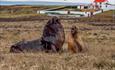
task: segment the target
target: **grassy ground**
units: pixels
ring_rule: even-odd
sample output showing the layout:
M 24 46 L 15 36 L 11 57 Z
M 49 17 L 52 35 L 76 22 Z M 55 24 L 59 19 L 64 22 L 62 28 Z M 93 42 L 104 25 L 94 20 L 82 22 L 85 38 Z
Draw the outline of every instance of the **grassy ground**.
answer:
M 115 23 L 115 10 L 110 10 L 112 11 L 106 11 L 106 12 L 95 15 L 89 18 L 85 18 L 81 19 L 81 21 L 85 21 L 96 22 L 101 22 L 99 21 L 107 22 L 111 22 Z
M 11 21 L 9 20 L 13 21 L 11 20 L 16 21 L 14 20 L 25 21 L 26 20 L 27 22 L 28 19 L 32 21 L 35 20 L 43 19 L 47 19 L 50 18 L 46 15 L 33 13 L 29 13 L 25 12 L 27 13 L 11 13 L 13 14 L 9 13 L 3 13 L 5 14 L 1 13 L 0 14 L 0 21 L 6 20 L 4 21 Z M 78 17 L 76 21 L 76 19 L 74 20 L 73 18 L 73 21 L 82 22 L 108 22 L 115 23 L 115 10 L 109 10 L 111 11 L 107 11 L 103 13 L 95 15 L 91 17 L 86 18 L 88 17 L 79 18 Z M 67 19 L 70 20 L 68 17 L 64 17 L 63 19 Z
M 40 14 L 1 14 L 0 17 L 3 18 L 14 18 L 25 17 L 29 17 L 36 16 L 40 16 Z
M 23 20 L 18 21 L 16 20 L 18 16 L 24 20 L 25 20 L 25 16 L 27 17 L 27 14 L 18 15 L 4 14 L 0 15 L 1 18 L 10 18 L 14 18 L 13 22 L 10 21 L 10 22 L 5 19 L 7 21 L 1 21 L 0 23 L 0 70 L 115 70 L 115 25 L 113 15 L 113 11 L 109 11 L 92 17 L 90 18 L 85 18 L 70 20 L 61 20 L 61 22 L 64 27 L 65 32 L 66 34 L 70 31 L 70 27 L 73 25 L 75 25 L 80 28 L 81 35 L 83 39 L 86 44 L 84 45 L 88 46 L 88 51 L 83 53 L 81 53 L 73 54 L 67 51 L 67 45 L 66 40 L 63 46 L 64 53 L 46 53 L 42 52 L 34 53 L 21 53 L 17 54 L 13 53 L 9 53 L 10 46 L 20 41 L 24 40 L 28 41 L 29 40 L 34 40 L 40 38 L 42 34 L 43 28 L 47 22 L 49 20 L 38 20 L 38 19 L 45 18 L 44 16 L 40 17 L 33 17 L 37 14 L 28 14 L 28 17 L 32 16 L 31 17 L 31 18 L 26 19 L 26 21 L 21 21 Z M 33 21 L 33 19 L 33 18 L 37 18 L 36 20 Z M 82 19 L 82 23 L 77 21 L 81 21 Z M 50 19 L 50 17 L 48 18 L 49 19 Z M 32 21 L 28 21 L 31 20 L 32 20 Z
M 13 6 L 0 6 L 0 18 L 17 18 L 22 17 L 26 18 L 34 16 L 41 16 L 41 14 L 37 14 L 37 11 L 40 10 L 48 9 L 53 8 L 57 8 L 61 6 L 28 6 L 24 5 L 26 6 L 20 5 L 21 6 L 15 5 Z M 43 15 L 42 14 L 42 16 L 43 16 Z
M 73 23 L 73 21 L 65 20 L 61 20 L 65 30 L 65 33 L 68 33 L 69 30 L 72 25 L 75 25 L 79 27 L 81 31 L 81 36 L 82 36 L 84 41 L 88 47 L 88 51 L 87 52 L 74 54 L 67 52 L 67 44 L 65 43 L 63 47 L 65 51 L 62 53 L 46 53 L 42 52 L 34 53 L 28 53 L 22 54 L 24 53 L 17 54 L 13 54 L 9 53 L 10 46 L 15 43 L 24 40 L 34 40 L 41 37 L 43 28 L 47 21 L 48 20 L 43 20 L 41 21 L 29 21 L 11 22 L 1 22 L 0 25 L 0 69 L 3 70 L 81 70 L 114 70 L 115 68 L 115 31 L 113 30 L 106 30 L 106 28 L 111 27 L 115 27 L 113 26 L 96 26 L 92 25 L 89 23 L 85 22 L 79 23 L 77 22 Z M 94 22 L 97 24 L 106 24 L 97 22 L 99 23 Z M 87 29 L 89 28 L 92 30 L 84 30 Z M 108 24 L 114 24 L 112 23 L 105 23 Z

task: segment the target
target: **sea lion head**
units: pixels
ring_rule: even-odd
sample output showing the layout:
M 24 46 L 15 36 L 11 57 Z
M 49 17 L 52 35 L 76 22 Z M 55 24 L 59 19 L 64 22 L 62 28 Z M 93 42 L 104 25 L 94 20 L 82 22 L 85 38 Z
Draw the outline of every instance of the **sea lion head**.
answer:
M 56 16 L 52 17 L 48 22 L 48 26 L 49 25 L 52 24 L 50 25 L 55 24 L 61 24 L 60 21 L 61 20 L 57 17 Z
M 71 31 L 71 33 L 74 37 L 74 35 L 78 34 L 78 28 L 76 26 L 72 26 Z

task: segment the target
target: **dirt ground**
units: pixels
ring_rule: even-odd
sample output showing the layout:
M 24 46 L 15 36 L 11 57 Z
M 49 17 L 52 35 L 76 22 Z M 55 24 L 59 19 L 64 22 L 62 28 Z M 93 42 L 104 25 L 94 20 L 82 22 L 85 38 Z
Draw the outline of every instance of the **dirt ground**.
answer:
M 9 53 L 9 50 L 11 45 L 23 40 L 29 41 L 27 40 L 33 40 L 37 39 L 41 37 L 43 28 L 47 22 L 49 20 L 38 20 L 34 21 L 19 21 L 9 22 L 1 21 L 0 24 L 0 70 L 115 70 L 115 29 L 115 23 L 107 22 L 78 22 L 74 20 L 61 20 L 62 25 L 64 26 L 65 32 L 66 33 L 70 32 L 70 28 L 72 25 L 76 25 L 80 30 L 80 35 L 81 35 L 86 46 L 88 46 L 88 51 L 83 53 L 79 53 L 73 54 L 67 51 L 67 46 L 66 41 L 64 45 L 63 44 L 63 48 L 64 52 L 60 53 L 46 53 L 42 52 L 34 53 L 19 53 L 17 54 L 13 53 Z

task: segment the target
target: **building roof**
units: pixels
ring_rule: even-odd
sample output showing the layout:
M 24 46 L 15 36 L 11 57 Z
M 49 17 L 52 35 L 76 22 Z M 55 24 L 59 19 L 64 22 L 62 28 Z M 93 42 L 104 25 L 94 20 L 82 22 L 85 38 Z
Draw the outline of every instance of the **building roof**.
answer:
M 106 0 L 96 0 L 93 2 L 104 2 L 108 0 Z

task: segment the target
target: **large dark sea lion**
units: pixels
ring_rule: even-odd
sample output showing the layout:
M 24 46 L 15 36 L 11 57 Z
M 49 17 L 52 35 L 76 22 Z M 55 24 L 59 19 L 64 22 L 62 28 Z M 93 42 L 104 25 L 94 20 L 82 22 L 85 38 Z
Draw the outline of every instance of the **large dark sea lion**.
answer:
M 65 38 L 64 29 L 60 22 L 59 18 L 55 17 L 54 17 L 48 21 L 44 28 L 42 37 L 40 38 L 42 39 L 38 39 L 31 41 L 22 41 L 15 44 L 11 46 L 10 51 L 11 52 L 19 53 L 20 52 L 30 52 L 45 51 L 51 51 L 56 52 L 60 51 L 63 45 Z
M 34 52 L 43 51 L 44 49 L 41 43 L 41 40 L 37 39 L 39 40 L 27 41 L 22 41 L 15 44 L 11 46 L 10 51 L 11 52 L 18 53 L 23 52 L 21 53 L 30 52 Z
M 50 20 L 49 20 L 44 28 L 42 38 L 42 42 L 45 49 L 49 51 L 50 50 L 55 51 L 53 52 L 57 52 L 60 51 L 63 45 L 65 38 L 64 29 L 60 22 L 60 19 L 58 17 L 54 17 Z

